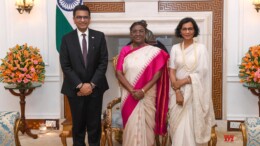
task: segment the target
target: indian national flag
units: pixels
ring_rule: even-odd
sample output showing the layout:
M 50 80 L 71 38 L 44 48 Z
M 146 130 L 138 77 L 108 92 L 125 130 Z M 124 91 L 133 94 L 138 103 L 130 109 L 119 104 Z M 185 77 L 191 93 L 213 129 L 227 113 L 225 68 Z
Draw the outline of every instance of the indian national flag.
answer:
M 73 30 L 75 27 L 73 20 L 73 10 L 75 6 L 82 4 L 82 0 L 57 0 L 56 13 L 56 46 L 58 53 L 60 50 L 61 40 L 64 34 L 65 34 Z

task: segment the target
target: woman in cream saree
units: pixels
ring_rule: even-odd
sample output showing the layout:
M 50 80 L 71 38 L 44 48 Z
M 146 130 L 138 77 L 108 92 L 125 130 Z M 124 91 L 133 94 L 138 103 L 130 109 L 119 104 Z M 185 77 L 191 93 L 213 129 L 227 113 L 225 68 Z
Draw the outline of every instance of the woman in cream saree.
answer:
M 206 47 L 202 44 L 196 43 L 192 38 L 197 36 L 199 31 L 198 27 L 195 21 L 191 18 L 183 18 L 180 22 L 176 29 L 176 36 L 183 38 L 183 42 L 180 43 L 173 46 L 170 55 L 170 60 L 169 64 L 170 70 L 170 77 L 172 88 L 170 92 L 169 111 L 169 131 L 172 142 L 172 146 L 195 146 L 206 145 L 210 139 L 211 133 L 211 128 L 214 124 L 214 114 L 212 101 L 211 96 L 211 90 L 209 69 L 209 62 L 208 55 Z
M 145 31 L 146 27 L 140 22 L 136 22 L 130 27 L 132 42 L 133 44 L 123 47 L 118 58 L 117 67 L 117 77 L 122 85 L 121 92 L 121 106 L 124 130 L 123 135 L 123 146 L 153 146 L 154 144 L 155 134 L 166 134 L 166 116 L 168 108 L 168 84 L 166 64 L 168 59 L 168 54 L 160 49 L 146 44 L 144 40 Z

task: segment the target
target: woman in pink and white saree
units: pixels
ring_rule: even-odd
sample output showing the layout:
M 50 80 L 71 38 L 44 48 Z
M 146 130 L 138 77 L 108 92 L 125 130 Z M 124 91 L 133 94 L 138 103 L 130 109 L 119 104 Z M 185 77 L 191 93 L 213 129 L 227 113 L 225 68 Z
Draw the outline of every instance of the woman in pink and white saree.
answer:
M 173 46 L 170 55 L 170 60 L 169 64 L 170 70 L 170 78 L 172 89 L 170 92 L 169 111 L 169 129 L 170 137 L 172 142 L 172 146 L 199 146 L 204 145 L 206 146 L 211 137 L 211 128 L 215 123 L 215 118 L 213 108 L 211 92 L 209 65 L 210 62 L 208 57 L 208 53 L 206 47 L 202 44 L 196 43 L 193 38 L 199 35 L 199 29 L 195 21 L 191 18 L 183 18 L 180 22 L 176 29 L 176 33 L 175 33 L 177 37 L 183 38 L 182 42 Z
M 165 134 L 167 129 L 166 126 L 166 117 L 168 109 L 168 95 L 169 87 L 167 67 L 167 61 L 169 57 L 167 53 L 156 47 L 146 44 L 144 40 L 146 27 L 140 22 L 134 22 L 130 28 L 132 41 L 131 45 L 123 47 L 118 58 L 116 75 L 122 86 L 121 91 L 121 107 L 124 130 L 123 135 L 123 146 L 153 146 L 154 144 L 155 134 Z

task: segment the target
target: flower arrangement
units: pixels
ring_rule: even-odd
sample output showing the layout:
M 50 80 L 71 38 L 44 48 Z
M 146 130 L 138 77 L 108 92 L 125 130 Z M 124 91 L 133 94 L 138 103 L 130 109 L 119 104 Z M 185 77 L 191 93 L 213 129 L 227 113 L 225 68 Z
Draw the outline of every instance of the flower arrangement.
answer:
M 11 50 L 9 51 L 4 59 L 1 59 L 2 63 L 0 67 L 0 82 L 2 82 L 10 84 L 15 84 L 18 86 L 24 87 L 29 86 L 34 82 L 39 82 L 43 83 L 45 78 L 45 65 L 43 61 L 42 57 L 39 52 L 39 49 L 35 47 L 34 49 L 31 45 L 28 48 L 27 44 L 25 44 L 20 46 L 16 45 L 15 47 L 8 49 Z
M 255 87 L 260 87 L 260 45 L 256 45 L 258 46 L 253 46 L 249 48 L 249 50 L 242 59 L 242 62 L 240 66 L 239 64 L 239 74 L 240 82 L 247 84 L 248 86 Z

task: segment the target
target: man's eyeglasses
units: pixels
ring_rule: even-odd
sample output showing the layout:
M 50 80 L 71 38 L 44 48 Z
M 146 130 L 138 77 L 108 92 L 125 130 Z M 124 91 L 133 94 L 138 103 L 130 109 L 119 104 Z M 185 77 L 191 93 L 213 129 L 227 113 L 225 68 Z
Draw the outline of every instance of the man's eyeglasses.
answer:
M 188 27 L 190 28 L 181 28 L 181 31 L 194 31 L 194 28 L 192 27 Z
M 76 16 L 75 18 L 78 20 L 83 20 L 81 19 L 86 20 L 90 18 L 91 17 L 87 16 Z

